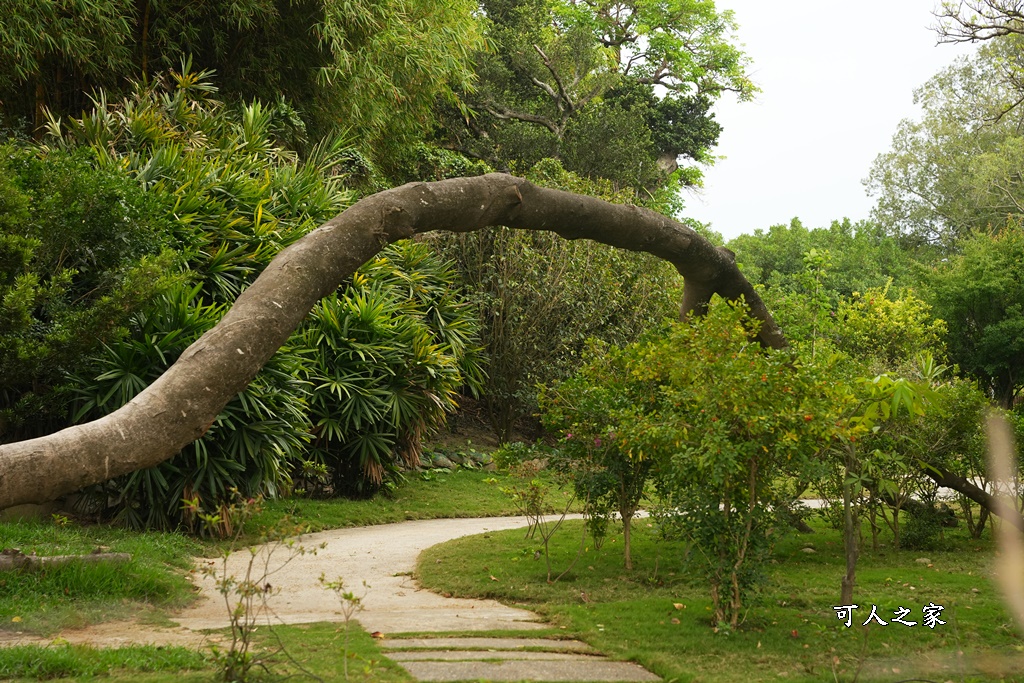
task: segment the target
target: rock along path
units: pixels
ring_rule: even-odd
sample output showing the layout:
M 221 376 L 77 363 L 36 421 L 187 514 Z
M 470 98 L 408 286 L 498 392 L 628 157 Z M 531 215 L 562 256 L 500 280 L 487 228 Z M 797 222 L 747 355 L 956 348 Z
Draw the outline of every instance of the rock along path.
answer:
M 433 545 L 471 534 L 526 527 L 526 517 L 413 520 L 394 524 L 333 530 L 302 536 L 301 545 L 308 550 L 324 545 L 313 554 L 294 555 L 282 547 L 267 555 L 265 547 L 256 557 L 256 576 L 261 576 L 266 562 L 267 580 L 277 593 L 271 598 L 272 623 L 290 624 L 343 621 L 340 601 L 318 583 L 322 573 L 330 581 L 342 576 L 346 589 L 362 596 L 362 610 L 355 617 L 368 632 L 380 631 L 386 636 L 381 642 L 387 656 L 406 668 L 413 677 L 423 681 L 491 680 L 496 681 L 656 681 L 660 678 L 633 663 L 610 661 L 581 642 L 538 638 L 448 638 L 451 632 L 518 630 L 528 636 L 531 630 L 547 628 L 538 615 L 526 610 L 507 607 L 493 600 L 444 598 L 419 587 L 412 576 L 419 553 Z M 200 579 L 201 598 L 194 606 L 173 617 L 180 626 L 170 629 L 110 624 L 60 634 L 65 641 L 109 646 L 132 643 L 197 644 L 208 637 L 201 631 L 228 627 L 227 609 L 211 578 Z M 228 574 L 243 577 L 253 554 L 244 550 L 234 553 L 228 561 Z M 395 638 L 396 633 L 430 633 L 430 638 Z M 31 638 L 16 638 L 0 636 L 1 641 L 40 642 Z

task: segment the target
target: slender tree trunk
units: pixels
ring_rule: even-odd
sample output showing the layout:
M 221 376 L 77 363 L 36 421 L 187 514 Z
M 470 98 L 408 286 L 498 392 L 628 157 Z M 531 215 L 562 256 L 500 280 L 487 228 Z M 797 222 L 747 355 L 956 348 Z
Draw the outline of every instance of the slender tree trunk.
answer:
M 631 555 L 631 525 L 633 514 L 632 510 L 628 514 L 619 512 L 622 516 L 624 539 L 625 569 L 630 571 L 633 569 L 633 565 Z
M 42 127 L 45 119 L 45 112 L 46 102 L 45 89 L 42 76 L 38 75 L 36 80 L 34 114 L 34 128 L 37 138 L 41 136 Z
M 853 509 L 853 485 L 849 481 L 852 456 L 848 449 L 844 470 L 843 493 L 844 515 L 844 545 L 846 564 L 846 572 L 841 583 L 841 604 L 846 605 L 853 604 L 853 591 L 855 583 L 856 567 L 859 550 L 858 546 L 859 530 L 859 524 L 855 524 L 857 517 Z

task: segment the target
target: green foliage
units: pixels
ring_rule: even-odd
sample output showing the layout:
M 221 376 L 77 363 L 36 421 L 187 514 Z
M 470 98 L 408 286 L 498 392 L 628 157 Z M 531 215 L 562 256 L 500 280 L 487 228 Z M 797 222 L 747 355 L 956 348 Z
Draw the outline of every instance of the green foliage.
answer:
M 961 242 L 961 252 L 936 265 L 925 274 L 928 297 L 939 316 L 948 322 L 946 341 L 950 357 L 963 372 L 976 379 L 1001 407 L 1010 408 L 1024 384 L 1024 230 L 1014 222 L 993 233 L 979 232 Z
M 908 509 L 908 517 L 900 533 L 899 546 L 911 550 L 934 550 L 940 548 L 943 540 L 943 530 L 953 514 L 952 510 L 944 504 L 937 504 L 931 499 L 926 498 L 922 504 L 913 506 Z
M 196 286 L 179 286 L 164 296 L 154 298 L 146 310 L 132 317 L 130 337 L 107 345 L 91 367 L 76 371 L 79 420 L 112 412 L 131 399 L 175 361 L 188 345 L 218 321 L 227 307 L 276 253 L 336 212 L 348 198 L 340 189 L 340 179 L 327 176 L 343 160 L 341 142 L 330 141 L 316 147 L 305 165 L 274 142 L 275 113 L 257 103 L 232 110 L 216 100 L 209 72 L 196 72 L 186 63 L 180 73 L 175 72 L 111 106 L 100 93 L 95 108 L 78 119 L 49 123 L 50 144 L 60 148 L 89 147 L 102 167 L 124 171 L 151 196 L 173 209 L 173 240 L 187 255 L 187 271 Z M 278 353 L 248 387 L 218 417 L 203 436 L 169 462 L 107 483 L 96 490 L 99 507 L 131 526 L 173 527 L 182 523 L 197 529 L 198 519 L 181 506 L 183 500 L 195 501 L 202 512 L 226 511 L 230 491 L 236 488 L 248 496 L 273 495 L 289 486 L 288 462 L 299 458 L 310 427 L 305 411 L 306 384 L 299 378 L 302 358 L 287 348 Z
M 216 70 L 226 97 L 233 102 L 263 101 L 282 115 L 293 141 L 333 136 L 347 130 L 358 136 L 363 154 L 382 162 L 392 162 L 400 148 L 417 140 L 429 128 L 438 99 L 460 107 L 455 91 L 471 89 L 470 54 L 484 47 L 475 12 L 477 5 L 467 0 L 399 0 L 387 3 L 316 0 L 277 2 L 266 0 L 155 1 L 91 0 L 84 2 L 3 1 L 0 12 L 7 19 L 0 28 L 0 118 L 21 119 L 42 126 L 44 107 L 60 115 L 78 112 L 87 106 L 89 93 L 102 88 L 120 95 L 129 83 L 151 81 L 157 73 L 176 67 L 183 56 L 190 56 L 201 70 Z
M 703 322 L 678 327 L 644 363 L 635 365 L 634 372 L 663 373 L 668 381 L 659 398 L 657 417 L 638 424 L 625 438 L 631 449 L 646 448 L 666 464 L 658 480 L 666 508 L 662 522 L 689 538 L 702 558 L 711 589 L 714 623 L 725 622 L 735 627 L 742 615 L 744 601 L 758 584 L 776 526 L 772 511 L 787 500 L 788 492 L 779 485 L 785 476 L 802 479 L 817 468 L 816 456 L 832 437 L 836 417 L 842 405 L 828 388 L 828 378 L 815 366 L 807 365 L 790 353 L 765 351 L 751 341 L 751 323 L 741 311 L 718 303 Z
M 566 431 L 563 440 L 572 464 L 568 469 L 580 475 L 583 489 L 600 482 L 596 492 L 635 509 L 649 471 L 653 472 L 661 498 L 659 518 L 665 531 L 679 534 L 692 543 L 700 570 L 709 582 L 713 605 L 712 622 L 736 626 L 769 552 L 776 524 L 773 511 L 791 495 L 781 486 L 787 477 L 802 479 L 817 468 L 816 456 L 832 437 L 841 404 L 831 393 L 824 374 L 787 351 L 767 351 L 752 341 L 755 323 L 746 317 L 741 307 L 732 308 L 718 299 L 704 320 L 674 325 L 662 335 L 593 357 L 576 378 L 544 397 L 549 423 Z
M 507 438 L 519 417 L 536 413 L 536 385 L 567 377 L 578 366 L 587 339 L 594 337 L 616 345 L 632 341 L 644 330 L 660 324 L 663 318 L 677 315 L 681 279 L 670 264 L 646 254 L 624 251 L 585 240 L 567 241 L 553 234 L 496 229 L 436 238 L 441 254 L 455 260 L 462 281 L 480 309 L 482 343 L 486 351 L 488 376 L 482 392 L 493 424 L 501 437 Z M 590 181 L 564 170 L 556 160 L 546 160 L 533 168 L 527 178 L 541 185 L 598 196 L 613 201 L 624 201 L 629 193 L 613 191 L 609 182 Z
M 6 19 L 0 28 L 0 98 L 5 104 L 0 113 L 31 115 L 34 102 L 31 91 L 37 87 L 51 89 L 54 95 L 66 95 L 64 89 L 71 85 L 64 78 L 74 75 L 100 85 L 115 82 L 117 77 L 126 75 L 131 61 L 131 6 L 119 0 L 94 0 L 79 3 L 6 0 L 0 4 L 0 11 Z M 60 67 L 73 64 L 70 75 Z
M 78 119 L 50 119 L 47 143 L 60 148 L 89 147 L 103 167 L 127 172 L 148 194 L 161 200 L 174 215 L 174 239 L 188 254 L 188 268 L 203 285 L 203 295 L 215 303 L 231 303 L 279 251 L 341 211 L 353 198 L 344 188 L 345 169 L 353 154 L 343 138 L 329 138 L 314 146 L 301 164 L 296 154 L 277 143 L 276 133 L 281 125 L 276 111 L 257 102 L 232 108 L 217 100 L 211 71 L 195 71 L 189 62 L 147 86 L 139 85 L 131 95 L 112 105 L 101 92 L 92 109 Z
M 801 293 L 806 292 L 806 282 L 799 277 L 807 269 L 806 257 L 812 250 L 828 259 L 819 281 L 833 303 L 838 296 L 850 296 L 852 292 L 881 287 L 892 279 L 898 287 L 907 285 L 910 274 L 910 259 L 897 240 L 887 235 L 878 225 L 868 222 L 833 221 L 828 228 L 807 228 L 796 218 L 788 224 L 772 225 L 768 230 L 757 229 L 753 233 L 736 237 L 726 245 L 734 252 L 744 274 L 752 283 L 764 285 L 769 291 L 776 289 Z
M 942 547 L 927 554 L 935 566 L 926 568 L 914 561 L 921 553 L 893 551 L 890 546 L 863 556 L 854 626 L 848 630 L 836 617 L 835 577 L 843 571 L 843 549 L 841 536 L 813 521 L 814 535 L 789 535 L 777 540 L 760 604 L 748 612 L 741 628 L 707 629 L 711 606 L 702 572 L 696 571 L 696 554 L 682 542 L 663 538 L 656 530 L 640 524 L 635 534 L 636 571 L 622 572 L 621 534 L 613 535 L 599 550 L 590 546 L 574 575 L 553 586 L 543 581 L 543 566 L 531 559 L 535 545 L 523 539 L 521 531 L 494 532 L 455 540 L 426 550 L 416 572 L 428 589 L 461 597 L 489 597 L 510 604 L 530 604 L 554 624 L 611 656 L 640 663 L 666 680 L 699 680 L 715 683 L 790 681 L 854 680 L 883 682 L 918 678 L 937 681 L 950 661 L 961 661 L 965 681 L 1020 680 L 1021 654 L 1008 655 L 1019 643 L 1019 633 L 1013 627 L 1003 628 L 1011 619 L 989 569 L 995 547 L 991 541 L 975 541 L 958 529 L 948 530 Z M 873 602 L 887 622 L 898 604 L 914 610 L 911 620 L 920 621 L 921 607 L 931 600 L 946 607 L 942 617 L 948 624 L 931 629 L 872 625 L 861 629 Z M 555 561 L 563 562 L 575 555 L 574 525 L 551 546 Z
M 310 385 L 309 414 L 313 424 L 312 458 L 331 467 L 335 494 L 365 496 L 374 494 L 388 478 L 395 478 L 399 461 L 409 468 L 420 463 L 421 439 L 444 422 L 445 415 L 457 408 L 456 391 L 463 386 L 472 393 L 478 390 L 483 380 L 476 340 L 477 317 L 455 287 L 455 273 L 422 243 L 405 242 L 390 246 L 358 271 L 351 286 L 318 302 L 302 334 L 302 343 L 312 356 L 305 376 Z
M 159 201 L 143 193 L 133 181 L 114 169 L 98 168 L 87 151 L 42 153 L 10 144 L 0 147 L 0 442 L 38 436 L 66 424 L 68 392 L 63 373 L 81 370 L 88 355 L 122 336 L 129 316 L 173 282 L 174 253 L 166 248 L 171 244 L 171 229 Z
M 837 348 L 877 371 L 899 368 L 908 364 L 914 354 L 928 350 L 944 352 L 943 339 L 948 329 L 945 321 L 933 317 L 931 307 L 909 290 L 894 299 L 890 286 L 880 287 L 852 293 L 851 297 L 840 300 L 835 312 L 834 342 Z
M 618 2 L 581 3 L 562 0 L 531 0 L 527 2 L 488 0 L 480 7 L 486 34 L 494 49 L 475 54 L 478 87 L 466 96 L 473 109 L 472 116 L 451 110 L 444 133 L 445 144 L 499 168 L 523 171 L 545 158 L 560 158 L 569 170 L 591 179 L 604 178 L 640 197 L 668 184 L 676 190 L 681 179 L 699 185 L 700 167 L 690 165 L 685 174 L 673 175 L 681 155 L 690 162 L 711 163 L 710 149 L 716 144 L 721 129 L 710 112 L 713 101 L 727 89 L 747 99 L 757 90 L 746 75 L 747 60 L 732 42 L 735 25 L 731 11 L 718 11 L 712 1 Z
M 378 496 L 371 499 L 350 500 L 346 499 L 320 500 L 288 498 L 267 501 L 264 512 L 254 519 L 256 526 L 272 524 L 274 519 L 286 514 L 313 531 L 337 528 L 392 523 L 410 519 L 510 516 L 517 513 L 516 508 L 501 490 L 508 481 L 503 473 L 460 468 L 451 472 L 438 471 L 405 477 L 387 496 Z M 555 501 L 548 501 L 547 505 L 550 509 Z
M 573 377 L 541 391 L 538 396 L 544 427 L 560 436 L 559 445 L 549 464 L 572 482 L 577 498 L 583 501 L 591 533 L 599 541 L 605 536 L 609 520 L 617 513 L 625 529 L 625 563 L 627 569 L 632 569 L 630 542 L 631 521 L 639 509 L 655 460 L 651 455 L 629 449 L 627 441 L 619 435 L 643 418 L 645 397 L 658 394 L 658 384 L 651 378 L 632 371 L 643 357 L 643 344 L 636 344 L 623 349 L 595 347 L 585 356 L 583 365 Z

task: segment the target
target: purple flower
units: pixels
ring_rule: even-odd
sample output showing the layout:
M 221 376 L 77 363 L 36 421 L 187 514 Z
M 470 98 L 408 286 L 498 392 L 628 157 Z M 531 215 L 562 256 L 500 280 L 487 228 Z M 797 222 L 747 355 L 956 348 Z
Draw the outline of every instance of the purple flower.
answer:
M 595 447 L 600 447 L 602 443 L 601 439 L 598 437 L 594 439 L 594 443 Z

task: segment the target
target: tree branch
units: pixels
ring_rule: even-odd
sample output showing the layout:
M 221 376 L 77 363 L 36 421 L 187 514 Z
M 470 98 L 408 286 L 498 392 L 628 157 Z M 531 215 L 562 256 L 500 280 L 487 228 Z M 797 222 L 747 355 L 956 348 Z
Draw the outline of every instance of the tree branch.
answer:
M 554 79 L 558 88 L 560 101 L 564 102 L 569 112 L 573 111 L 575 107 L 559 75 L 552 64 L 550 59 L 538 45 L 534 44 L 533 47 L 541 57 L 544 64 Z M 551 91 L 550 86 L 547 86 L 547 91 Z M 559 109 L 562 110 L 561 104 L 559 104 Z M 538 79 L 533 79 L 535 83 Z
M 943 468 L 928 465 L 921 470 L 940 486 L 955 490 L 1001 518 L 1019 530 L 1024 531 L 1024 518 L 1013 505 L 1000 497 L 994 496 L 967 479 Z
M 505 120 L 517 120 L 527 122 L 540 124 L 547 128 L 557 136 L 561 137 L 561 130 L 559 126 L 546 117 L 521 112 L 517 112 L 495 105 L 485 105 L 486 111 L 497 118 Z
M 1019 0 L 962 0 L 955 5 L 950 2 L 943 3 L 942 9 L 934 15 L 940 22 L 935 28 L 939 36 L 940 42 L 949 43 L 981 42 L 1012 34 L 1024 35 L 1024 3 Z

